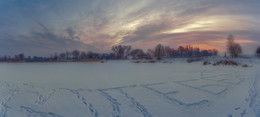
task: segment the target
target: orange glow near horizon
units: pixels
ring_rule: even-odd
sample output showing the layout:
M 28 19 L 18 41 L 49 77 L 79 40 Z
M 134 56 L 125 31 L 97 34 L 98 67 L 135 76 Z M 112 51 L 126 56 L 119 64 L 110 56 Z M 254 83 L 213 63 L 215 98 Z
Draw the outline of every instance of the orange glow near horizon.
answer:
M 205 44 L 198 44 L 198 46 L 201 50 L 206 49 L 206 50 L 211 49 L 216 49 L 220 52 L 222 52 L 222 53 L 226 51 L 226 39 L 218 39 L 214 40 L 208 40 L 203 43 Z M 242 46 L 246 44 L 250 44 L 255 43 L 255 41 L 244 39 L 235 39 L 235 42 L 240 44 Z

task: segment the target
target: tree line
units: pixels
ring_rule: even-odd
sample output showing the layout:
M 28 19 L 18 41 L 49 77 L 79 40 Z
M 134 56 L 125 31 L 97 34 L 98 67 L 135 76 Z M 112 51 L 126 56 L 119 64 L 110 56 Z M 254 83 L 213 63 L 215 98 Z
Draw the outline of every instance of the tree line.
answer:
M 22 53 L 18 54 L 13 56 L 14 57 L 6 56 L 0 57 L 0 62 L 75 62 L 73 61 L 82 62 L 92 61 L 103 60 L 117 60 L 138 59 L 155 59 L 160 60 L 166 58 L 181 58 L 198 57 L 217 56 L 218 54 L 218 50 L 216 49 L 201 50 L 200 48 L 191 46 L 191 45 L 184 46 L 180 46 L 176 49 L 171 47 L 162 45 L 163 44 L 158 44 L 152 49 L 148 49 L 146 52 L 141 49 L 136 48 L 132 48 L 132 46 L 128 45 L 120 45 L 112 46 L 111 51 L 113 52 L 109 53 L 98 53 L 90 51 L 86 52 L 87 51 L 82 51 L 76 50 L 72 51 L 68 51 L 60 53 L 55 53 L 53 54 L 48 57 L 32 56 L 34 57 L 28 56 L 27 57 Z M 227 53 L 232 57 L 238 57 L 241 53 L 242 55 L 242 49 L 240 45 L 234 41 L 234 37 L 233 35 L 229 35 L 227 39 Z M 256 55 L 260 56 L 260 46 L 256 51 Z M 225 56 L 227 56 L 226 54 L 225 52 Z
M 127 45 L 117 45 L 112 47 L 111 49 L 112 53 L 97 53 L 89 51 L 88 52 L 76 50 L 72 51 L 68 51 L 60 53 L 54 53 L 54 54 L 47 57 L 34 56 L 32 57 L 30 56 L 26 57 L 23 53 L 12 56 L 14 57 L 6 56 L 0 57 L 0 62 L 66 62 L 81 61 L 83 62 L 101 60 L 117 60 L 138 59 L 155 59 L 160 60 L 164 58 L 180 58 L 195 57 L 216 56 L 217 56 L 218 52 L 216 49 L 202 50 L 201 49 L 197 47 L 193 47 L 189 45 L 184 47 L 185 46 L 180 46 L 176 49 L 168 47 L 170 46 L 165 46 L 161 44 L 158 44 L 157 46 L 152 49 L 148 49 L 146 52 L 141 49 L 135 49 L 131 47 L 133 46 Z

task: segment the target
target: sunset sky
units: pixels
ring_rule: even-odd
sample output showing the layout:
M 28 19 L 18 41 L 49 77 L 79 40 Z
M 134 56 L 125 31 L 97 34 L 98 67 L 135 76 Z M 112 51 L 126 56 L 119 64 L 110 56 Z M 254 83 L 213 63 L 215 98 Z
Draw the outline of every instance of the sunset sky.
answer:
M 260 44 L 260 0 L 0 0 L 0 55 L 11 55 L 23 52 L 28 55 L 46 56 L 58 52 L 71 51 L 77 49 L 86 51 L 105 52 L 110 52 L 111 46 L 120 44 L 127 45 L 131 45 L 135 48 L 141 48 L 145 50 L 149 48 L 153 48 L 156 44 L 160 43 L 175 48 L 181 45 L 191 45 L 202 48 L 216 48 L 222 53 L 226 51 L 226 39 L 229 34 L 233 34 L 236 42 L 240 43 L 243 49 L 243 54 L 252 54 Z

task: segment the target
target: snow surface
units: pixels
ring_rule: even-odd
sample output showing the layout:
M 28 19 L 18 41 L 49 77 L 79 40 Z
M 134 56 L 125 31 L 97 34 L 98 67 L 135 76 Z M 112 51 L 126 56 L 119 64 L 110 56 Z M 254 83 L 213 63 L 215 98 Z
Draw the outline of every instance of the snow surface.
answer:
M 0 63 L 0 117 L 97 117 L 177 117 L 260 117 L 260 64 L 259 60 L 253 59 L 238 59 L 242 63 L 248 64 L 253 67 L 244 68 L 240 66 L 210 66 L 212 65 L 203 66 L 201 62 L 187 63 L 183 60 L 175 60 L 170 63 L 145 63 L 137 64 L 130 61 L 109 61 L 105 63 L 10 63 Z

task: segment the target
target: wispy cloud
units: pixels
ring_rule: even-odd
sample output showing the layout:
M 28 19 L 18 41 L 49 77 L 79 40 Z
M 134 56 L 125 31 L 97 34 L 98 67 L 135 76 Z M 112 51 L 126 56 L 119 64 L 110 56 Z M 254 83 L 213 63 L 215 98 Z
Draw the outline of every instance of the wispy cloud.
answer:
M 5 37 L 1 38 L 0 45 L 1 43 L 1 48 L 0 53 L 6 55 L 13 55 L 22 52 L 28 55 L 36 55 L 43 56 L 41 55 L 47 56 L 56 52 L 58 52 L 71 51 L 76 49 L 84 51 L 97 51 L 97 49 L 93 46 L 74 39 L 55 34 L 56 33 L 45 31 L 41 31 L 43 32 L 31 32 L 30 34 L 26 35 L 6 35 Z
M 15 53 L 30 50 L 36 53 L 41 48 L 45 48 L 43 54 L 49 54 L 55 51 L 68 50 L 72 48 L 78 48 L 91 50 L 97 48 L 102 51 L 108 51 L 112 45 L 121 44 L 133 44 L 134 47 L 139 47 L 144 49 L 152 47 L 157 43 L 163 43 L 172 46 L 176 46 L 182 44 L 194 44 L 206 46 L 211 46 L 220 49 L 226 46 L 220 43 L 212 44 L 213 40 L 224 40 L 228 34 L 232 33 L 240 40 L 255 41 L 255 48 L 259 42 L 257 38 L 260 31 L 259 24 L 259 18 L 260 2 L 256 0 L 245 1 L 241 0 L 219 0 L 215 1 L 209 0 L 198 0 L 194 1 L 186 0 L 107 0 L 79 0 L 75 1 L 69 0 L 58 1 L 48 0 L 36 0 L 32 1 L 20 0 L 15 0 L 5 1 L 0 1 L 0 40 L 0 50 L 3 50 L 0 54 L 7 53 L 11 50 Z M 251 43 L 244 43 L 242 47 L 249 47 L 248 52 L 253 50 Z M 15 46 L 17 48 L 12 50 Z
M 71 28 L 67 28 L 66 31 L 69 36 L 71 39 L 75 39 L 80 40 L 80 37 L 76 35 L 76 32 L 72 29 L 74 28 L 69 27 Z

